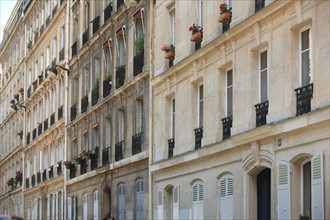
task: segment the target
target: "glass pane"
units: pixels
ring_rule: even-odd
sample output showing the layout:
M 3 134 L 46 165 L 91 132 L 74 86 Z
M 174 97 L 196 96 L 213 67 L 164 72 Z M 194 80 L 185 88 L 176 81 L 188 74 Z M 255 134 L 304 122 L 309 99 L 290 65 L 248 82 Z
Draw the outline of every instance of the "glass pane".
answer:
M 200 102 L 199 111 L 199 127 L 203 127 L 203 101 Z
M 233 94 L 232 95 L 233 91 L 233 88 L 231 87 L 227 89 L 227 116 L 231 116 L 232 114 Z
M 232 85 L 233 83 L 232 69 L 231 71 L 230 69 L 227 73 L 227 87 Z
M 260 87 L 261 91 L 261 102 L 267 101 L 268 97 L 268 87 L 267 76 L 267 72 L 266 70 L 261 72 L 261 83 Z
M 302 71 L 302 86 L 308 85 L 310 82 L 310 62 L 309 51 L 305 51 L 307 52 L 302 53 L 302 61 L 301 65 Z
M 202 84 L 199 88 L 199 94 L 200 92 L 199 96 L 200 94 L 199 100 L 203 100 L 203 86 Z
M 267 51 L 265 51 L 261 53 L 260 56 L 260 70 L 262 70 L 266 68 L 267 68 Z
M 301 33 L 301 45 L 302 51 L 309 48 L 309 39 L 310 35 L 309 37 L 310 30 L 309 29 Z

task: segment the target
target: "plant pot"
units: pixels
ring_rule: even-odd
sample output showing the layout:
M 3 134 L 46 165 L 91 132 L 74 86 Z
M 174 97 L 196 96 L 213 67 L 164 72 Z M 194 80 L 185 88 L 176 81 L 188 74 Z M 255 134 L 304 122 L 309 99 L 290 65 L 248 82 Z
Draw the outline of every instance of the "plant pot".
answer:
M 219 22 L 226 22 L 231 20 L 231 16 L 230 12 L 225 12 L 219 16 Z
M 173 51 L 169 51 L 165 53 L 165 58 L 168 59 L 174 58 L 175 54 L 175 52 Z
M 15 92 L 14 97 L 17 101 L 19 99 L 19 95 L 20 94 L 16 93 Z
M 202 32 L 196 32 L 196 33 L 192 35 L 191 41 L 194 42 L 198 42 L 202 40 Z

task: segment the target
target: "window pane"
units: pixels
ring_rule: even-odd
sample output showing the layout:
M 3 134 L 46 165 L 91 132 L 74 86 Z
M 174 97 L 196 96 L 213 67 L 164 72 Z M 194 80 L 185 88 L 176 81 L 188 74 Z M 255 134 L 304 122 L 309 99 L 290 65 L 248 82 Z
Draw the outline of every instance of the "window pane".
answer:
M 267 70 L 265 70 L 261 72 L 261 102 L 267 101 L 268 97 L 268 91 L 267 87 L 268 89 L 267 74 Z
M 233 97 L 232 90 L 233 88 L 231 87 L 227 89 L 227 116 L 231 116 L 232 114 L 232 101 Z
M 229 70 L 227 73 L 227 87 L 232 85 L 233 84 L 232 71 L 233 70 Z
M 260 56 L 260 70 L 262 70 L 266 68 L 267 68 L 267 51 L 265 51 L 261 53 Z
M 309 29 L 301 33 L 301 46 L 302 50 L 305 50 L 309 48 L 309 34 L 310 30 Z
M 301 54 L 302 58 L 301 57 L 302 61 L 301 65 L 302 71 L 302 86 L 307 85 L 310 83 L 310 62 L 309 51 L 307 51 Z

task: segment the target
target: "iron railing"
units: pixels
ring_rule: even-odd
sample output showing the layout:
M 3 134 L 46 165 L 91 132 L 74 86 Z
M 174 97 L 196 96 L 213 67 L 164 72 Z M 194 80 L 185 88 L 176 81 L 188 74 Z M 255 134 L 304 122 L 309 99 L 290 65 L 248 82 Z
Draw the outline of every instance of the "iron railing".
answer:
M 61 105 L 58 109 L 58 120 L 60 120 L 63 116 L 63 105 Z
M 112 7 L 112 1 L 109 5 L 108 4 L 104 10 L 104 24 L 106 21 L 107 20 L 111 17 Z
M 119 161 L 119 160 L 123 159 L 123 145 L 124 141 L 121 141 L 115 144 L 115 161 Z
M 56 4 L 52 10 L 52 16 L 54 16 L 56 14 L 57 10 L 57 6 Z
M 45 27 L 45 26 L 43 23 L 40 28 L 40 37 L 44 31 Z
M 49 175 L 49 179 L 50 179 L 54 177 L 53 166 L 53 165 L 48 168 L 50 169 L 48 175 L 49 173 L 48 177 Z
M 57 175 L 61 175 L 62 173 L 62 161 L 59 161 L 57 164 Z
M 203 127 L 198 128 L 194 129 L 195 137 L 195 149 L 197 149 L 201 148 L 201 141 L 203 137 Z
M 44 130 L 45 132 L 48 128 L 48 118 L 44 120 Z
M 87 171 L 87 163 L 86 159 L 82 159 L 80 163 L 80 175 L 82 175 L 86 173 Z
M 91 103 L 93 107 L 98 101 L 99 97 L 99 85 L 95 85 L 97 86 L 92 90 L 92 98 Z
M 51 114 L 50 119 L 50 126 L 52 126 L 55 122 L 55 112 Z
M 116 74 L 116 87 L 117 89 L 121 87 L 123 84 L 124 86 L 125 76 L 125 65 L 117 67 Z
M 311 100 L 313 97 L 313 83 L 312 83 L 296 89 L 295 88 L 296 98 L 296 116 L 298 116 L 307 113 L 311 111 Z
M 124 1 L 125 0 L 117 0 L 117 11 L 119 9 L 122 4 L 123 6 Z
M 132 155 L 134 155 L 141 152 L 142 150 L 142 132 L 137 134 L 133 136 L 132 137 Z
M 40 171 L 38 172 L 37 173 L 37 183 L 38 185 L 41 181 L 41 175 Z
M 27 145 L 30 143 L 30 132 L 27 133 L 26 141 Z
M 81 113 L 83 113 L 87 111 L 88 107 L 88 95 L 85 95 L 81 100 Z
M 41 135 L 43 130 L 42 129 L 42 123 L 39 123 L 38 126 L 38 136 Z
M 64 48 L 62 48 L 59 53 L 59 60 L 64 60 Z
M 27 190 L 29 187 L 29 178 L 26 178 L 25 181 L 25 185 Z
M 37 136 L 37 129 L 35 129 L 37 128 L 33 129 L 32 134 L 32 140 L 34 140 Z
M 30 85 L 27 90 L 27 98 L 30 98 L 31 94 L 31 85 Z
M 142 51 L 142 52 L 134 56 L 133 61 L 133 75 L 136 76 L 142 72 L 144 64 L 144 51 Z
M 255 105 L 256 113 L 256 127 L 258 127 L 267 124 L 267 118 L 268 112 L 269 102 L 268 100 L 266 101 Z
M 36 43 L 39 37 L 39 34 L 37 30 L 34 34 L 34 39 L 35 41 L 34 42 Z
M 73 163 L 73 165 L 69 167 L 69 172 L 70 174 L 69 173 L 70 179 L 71 179 L 75 178 L 76 174 L 76 167 Z
M 259 11 L 260 10 L 265 7 L 265 0 L 255 0 L 255 12 Z
M 100 16 L 97 16 L 97 18 L 96 16 L 92 22 L 93 24 L 93 34 L 94 34 L 99 30 L 100 26 Z
M 174 59 L 176 58 L 172 57 L 174 58 L 170 58 L 169 61 L 169 68 L 171 68 L 174 64 Z
M 102 165 L 105 165 L 110 163 L 110 155 L 111 147 L 108 147 L 102 150 Z
M 97 167 L 97 162 L 98 158 L 97 154 L 92 154 L 90 158 L 91 162 L 91 170 L 95 170 Z
M 44 169 L 43 173 L 42 174 L 43 179 L 42 177 L 43 181 L 46 181 L 47 179 L 47 169 Z
M 31 177 L 31 185 L 33 188 L 36 184 L 36 177 L 34 173 Z
M 232 120 L 232 116 L 230 116 L 222 119 L 223 129 L 223 140 L 228 139 L 231 135 Z
M 78 47 L 78 41 L 76 41 L 72 44 L 71 49 L 71 55 L 72 57 L 76 55 L 77 55 Z
M 196 41 L 195 44 L 195 51 L 199 50 L 201 47 L 201 42 L 203 41 Z
M 82 39 L 83 39 L 82 43 L 84 46 L 85 42 L 86 44 L 89 39 L 89 28 L 88 28 L 83 32 Z
M 169 139 L 168 140 L 168 158 L 169 158 L 173 157 L 173 153 L 175 146 L 175 139 L 173 138 Z
M 46 25 L 47 27 L 50 22 L 51 18 L 50 14 L 46 19 Z
M 103 96 L 104 98 L 110 94 L 111 88 L 111 80 L 106 78 L 103 82 Z
M 229 30 L 230 28 L 230 21 L 226 21 L 222 23 L 222 31 L 223 33 Z
M 76 118 L 77 114 L 77 104 L 76 103 L 72 105 L 70 109 L 70 120 L 72 121 Z
M 41 85 L 43 81 L 43 72 L 41 72 L 41 73 L 38 77 L 38 84 Z

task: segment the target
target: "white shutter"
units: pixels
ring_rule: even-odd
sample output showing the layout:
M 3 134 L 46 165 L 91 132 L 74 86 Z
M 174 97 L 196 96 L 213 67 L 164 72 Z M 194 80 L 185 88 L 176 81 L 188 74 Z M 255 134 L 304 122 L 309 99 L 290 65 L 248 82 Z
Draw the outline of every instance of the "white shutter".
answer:
M 320 153 L 314 156 L 311 161 L 311 176 L 312 174 L 311 182 L 312 190 L 311 188 L 312 194 L 312 219 L 324 219 L 324 202 L 323 181 L 323 154 L 321 151 Z
M 162 219 L 164 218 L 163 214 L 164 206 L 164 195 L 163 190 L 157 190 L 157 211 L 158 215 L 157 219 L 161 220 Z
M 58 220 L 59 219 L 58 216 L 59 209 L 58 200 L 58 192 L 57 192 L 53 195 L 55 195 L 55 219 Z
M 67 219 L 70 220 L 72 220 L 72 200 L 69 196 L 68 201 L 68 212 L 67 210 L 68 214 Z
M 179 205 L 180 197 L 179 199 L 180 193 L 179 186 L 177 186 L 173 188 L 173 219 L 180 219 L 179 210 Z
M 233 180 L 231 176 L 224 176 L 220 181 L 219 189 L 220 193 L 220 209 L 219 207 L 220 215 L 220 219 L 233 219 Z
M 193 185 L 192 195 L 193 201 L 193 219 L 203 219 L 203 202 L 204 194 L 203 183 L 197 183 Z
M 119 189 L 118 196 L 118 206 L 119 220 L 125 220 L 126 216 L 125 218 L 126 212 L 126 207 L 124 206 L 126 206 L 125 202 L 126 204 L 125 197 L 125 187 L 122 183 L 122 185 L 120 185 L 118 191 Z
M 83 219 L 86 220 L 87 220 L 87 213 L 88 207 L 87 194 L 85 194 L 83 198 Z
M 95 191 L 94 194 L 94 220 L 98 220 L 99 216 L 98 218 L 98 212 L 99 208 L 98 206 L 99 200 L 98 191 Z
M 142 179 L 138 181 L 137 180 L 136 187 L 136 218 L 137 220 L 141 220 L 144 219 L 143 213 L 144 197 L 143 181 Z
M 277 201 L 278 207 L 277 213 L 278 215 L 278 219 L 290 219 L 290 169 L 290 165 L 288 162 L 280 161 L 279 163 L 278 161 L 277 172 L 277 186 L 278 196 L 278 203 Z
M 50 218 L 50 197 L 48 194 L 47 199 L 47 220 L 51 219 Z
M 54 219 L 55 217 L 55 196 L 56 196 L 54 192 L 51 197 L 52 197 L 51 202 L 51 218 Z

